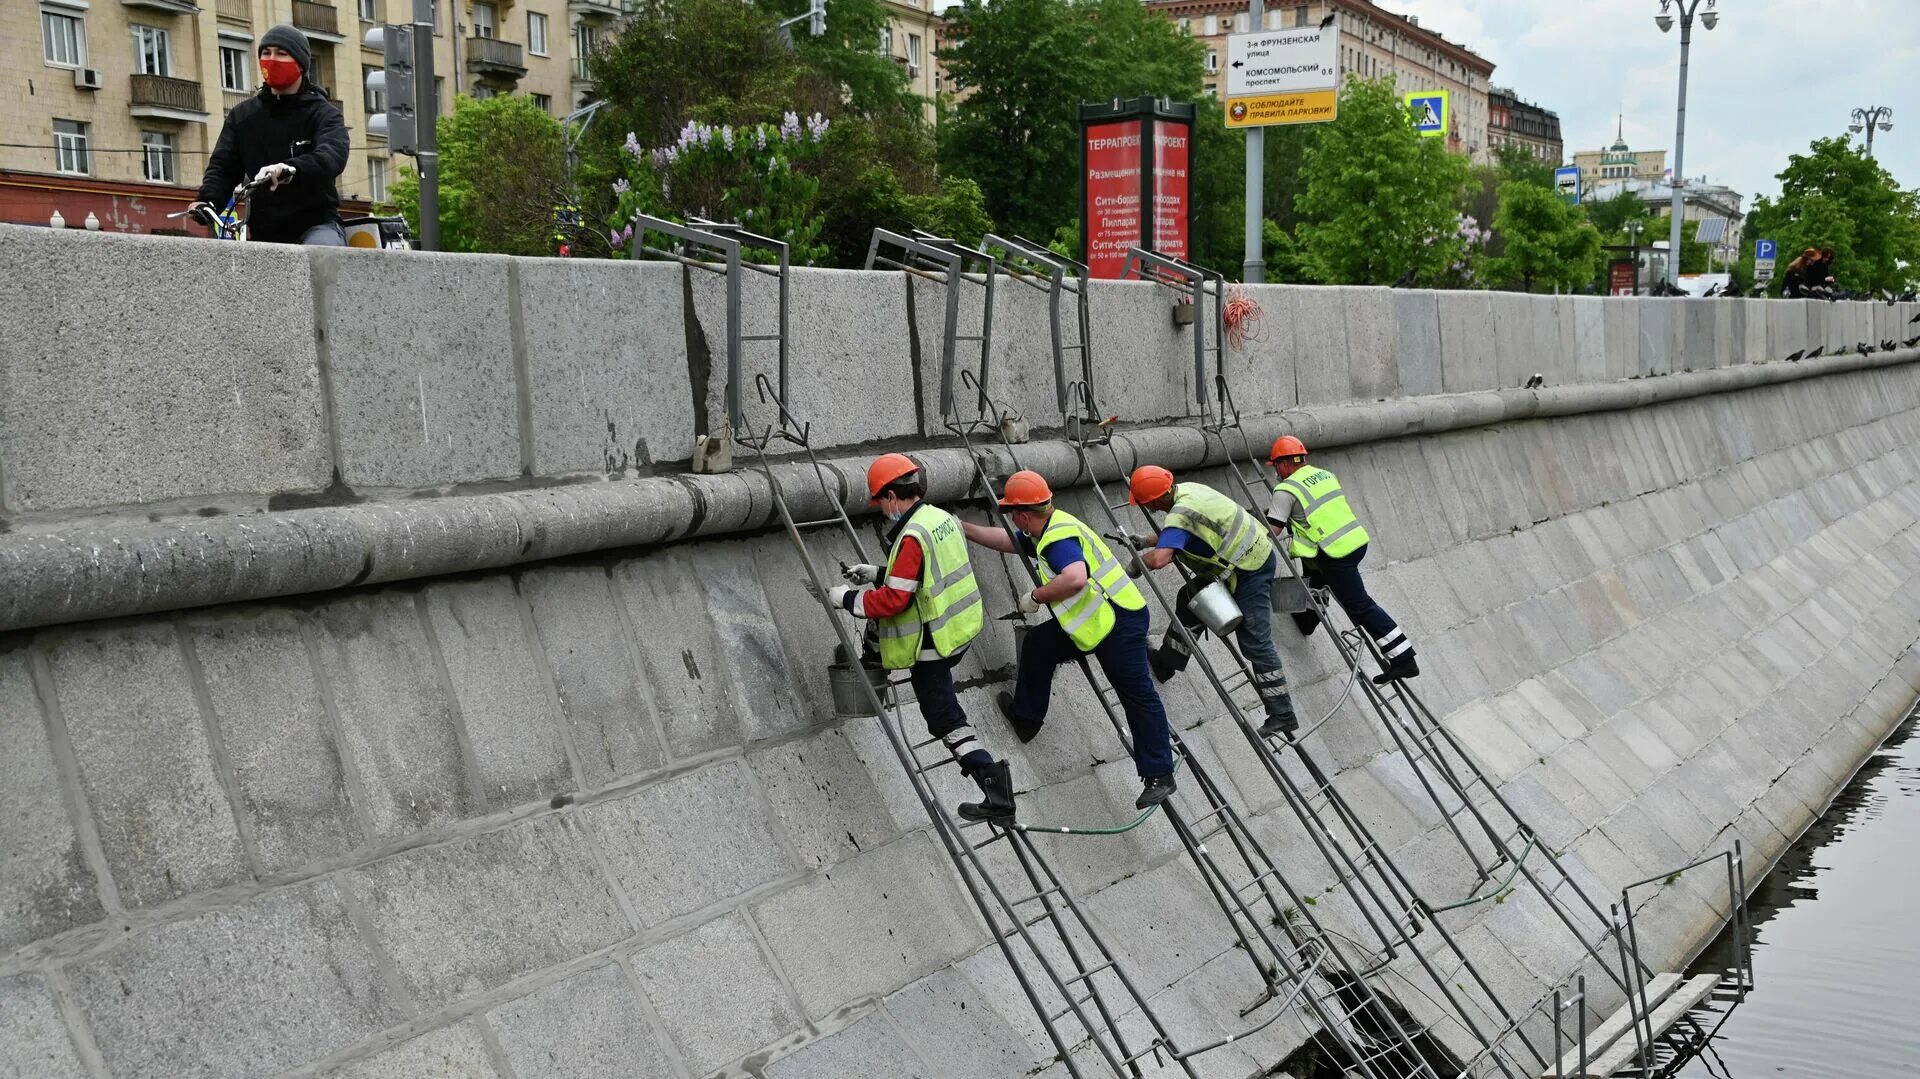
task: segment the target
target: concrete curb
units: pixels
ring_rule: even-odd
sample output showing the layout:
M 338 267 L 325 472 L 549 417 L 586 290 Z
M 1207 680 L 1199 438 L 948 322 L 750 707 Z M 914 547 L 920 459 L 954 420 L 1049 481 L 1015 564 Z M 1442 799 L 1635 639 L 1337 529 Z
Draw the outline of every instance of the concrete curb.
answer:
M 0 538 L 0 631 L 222 604 L 494 568 L 599 551 L 759 530 L 773 523 L 776 514 L 765 475 L 752 469 L 720 476 L 689 475 L 425 500 L 408 500 L 150 524 L 102 526 Z M 1920 361 L 1920 348 L 1863 356 L 1851 355 L 1805 364 L 1768 363 L 1601 384 L 1434 395 L 1360 404 L 1307 406 L 1242 420 L 1255 451 L 1287 431 L 1316 447 L 1337 447 L 1530 419 L 1612 411 Z M 1193 424 L 1119 431 L 1113 438 L 1117 468 L 1097 453 L 1094 465 L 1104 481 L 1143 460 L 1187 470 L 1224 463 L 1219 443 Z M 965 451 L 943 448 L 920 451 L 933 500 L 951 503 L 979 496 Z M 1045 439 L 1019 447 L 1021 462 L 1063 488 L 1086 483 L 1071 443 Z M 772 467 L 799 514 L 816 517 L 830 511 L 806 465 L 786 461 Z M 822 461 L 849 511 L 865 511 L 858 485 L 868 454 Z M 996 444 L 987 450 L 1002 475 L 1012 467 Z

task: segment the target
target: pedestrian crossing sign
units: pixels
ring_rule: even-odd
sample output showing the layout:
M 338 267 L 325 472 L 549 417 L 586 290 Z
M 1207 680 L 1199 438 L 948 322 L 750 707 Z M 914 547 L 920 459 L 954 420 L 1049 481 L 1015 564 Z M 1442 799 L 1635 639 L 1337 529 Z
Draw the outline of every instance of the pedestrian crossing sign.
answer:
M 1425 137 L 1442 136 L 1449 130 L 1449 94 L 1445 90 L 1409 92 L 1405 96 L 1405 102 L 1416 132 Z

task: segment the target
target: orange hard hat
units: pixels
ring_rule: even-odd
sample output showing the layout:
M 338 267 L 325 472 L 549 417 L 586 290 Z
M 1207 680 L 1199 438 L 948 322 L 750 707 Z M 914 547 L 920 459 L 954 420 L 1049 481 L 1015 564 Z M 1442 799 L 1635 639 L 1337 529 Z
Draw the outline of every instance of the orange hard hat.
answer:
M 1175 484 L 1173 474 L 1161 466 L 1145 465 L 1136 469 L 1131 475 L 1129 485 L 1130 494 L 1129 503 L 1136 506 L 1149 503 L 1170 492 Z
M 896 480 L 919 471 L 919 466 L 904 454 L 895 452 L 882 455 L 871 464 L 867 472 L 867 483 L 871 501 L 876 501 L 882 489 Z
M 1297 438 L 1291 435 L 1282 435 L 1277 438 L 1273 444 L 1269 460 L 1273 461 L 1283 457 L 1304 456 L 1309 452 L 1304 444 Z
M 1052 500 L 1052 493 L 1045 479 L 1037 473 L 1029 470 L 1015 472 L 1008 480 L 998 505 L 1013 508 L 1022 508 L 1045 504 Z

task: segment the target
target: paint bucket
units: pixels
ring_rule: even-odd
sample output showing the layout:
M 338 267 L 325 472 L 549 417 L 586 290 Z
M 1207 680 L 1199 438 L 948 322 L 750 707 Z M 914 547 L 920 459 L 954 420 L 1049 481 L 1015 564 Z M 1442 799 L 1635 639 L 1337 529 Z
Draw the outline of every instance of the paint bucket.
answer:
M 1308 587 L 1300 577 L 1290 575 L 1283 577 L 1276 577 L 1271 590 L 1272 610 L 1281 613 L 1299 613 L 1311 610 L 1311 599 Z
M 864 665 L 858 667 L 842 662 L 836 662 L 829 665 L 830 688 L 836 715 L 847 718 L 875 716 L 873 699 L 876 694 L 883 700 L 889 684 L 886 670 L 879 667 Z M 863 686 L 863 682 L 874 690 L 871 696 Z
M 1217 636 L 1223 637 L 1233 632 L 1243 620 L 1243 614 L 1227 588 L 1221 581 L 1213 581 L 1198 591 L 1190 602 L 1190 608 L 1208 629 Z

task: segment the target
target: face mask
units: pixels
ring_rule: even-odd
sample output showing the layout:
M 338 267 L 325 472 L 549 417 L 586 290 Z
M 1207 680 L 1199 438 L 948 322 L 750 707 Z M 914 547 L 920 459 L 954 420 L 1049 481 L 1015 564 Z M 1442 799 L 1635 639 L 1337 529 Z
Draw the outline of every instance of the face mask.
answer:
M 263 83 L 274 90 L 284 90 L 292 87 L 303 76 L 300 65 L 297 60 L 276 58 L 261 58 L 259 62 Z

